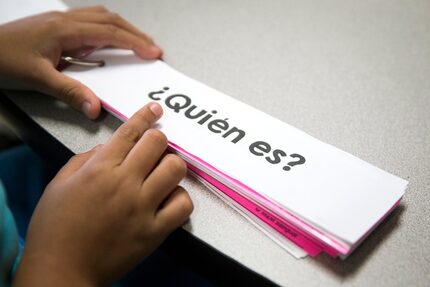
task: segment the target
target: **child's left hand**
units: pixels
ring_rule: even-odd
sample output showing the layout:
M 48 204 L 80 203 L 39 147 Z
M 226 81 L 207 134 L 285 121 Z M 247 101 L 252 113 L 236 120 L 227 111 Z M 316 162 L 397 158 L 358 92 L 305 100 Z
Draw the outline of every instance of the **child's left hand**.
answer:
M 50 12 L 26 18 L 5 24 L 0 26 L 0 89 L 20 89 L 35 90 L 53 96 L 67 103 L 85 114 L 88 118 L 93 119 L 99 115 L 101 106 L 99 100 L 91 90 L 81 83 L 66 76 L 55 69 L 58 64 L 62 54 L 79 56 L 83 51 L 87 51 L 97 47 L 112 46 L 133 50 L 137 56 L 147 59 L 159 58 L 163 51 L 153 43 L 152 39 L 115 13 L 110 12 L 104 7 L 99 6 L 72 10 L 67 12 Z

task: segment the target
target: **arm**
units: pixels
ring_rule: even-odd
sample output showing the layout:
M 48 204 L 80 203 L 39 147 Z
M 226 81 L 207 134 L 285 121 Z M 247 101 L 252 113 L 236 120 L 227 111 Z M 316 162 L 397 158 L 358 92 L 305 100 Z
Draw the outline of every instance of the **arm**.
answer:
M 160 131 L 150 128 L 161 117 L 162 109 L 155 102 L 142 108 L 126 123 L 121 126 L 107 143 L 88 152 L 73 157 L 59 172 L 46 189 L 33 215 L 28 229 L 25 248 L 14 282 L 14 286 L 100 286 L 105 285 L 120 277 L 157 247 L 169 233 L 186 221 L 194 206 L 185 190 L 177 185 L 186 173 L 186 165 L 178 156 L 166 153 L 167 139 Z M 162 53 L 149 37 L 118 16 L 101 7 L 91 7 L 63 13 L 57 12 L 46 13 L 0 26 L 0 88 L 37 90 L 65 101 L 91 118 L 96 118 L 100 111 L 100 102 L 89 88 L 55 70 L 62 53 L 76 55 L 91 47 L 114 46 L 133 50 L 141 58 L 158 58 Z
M 186 164 L 174 154 L 165 154 L 167 139 L 160 131 L 150 128 L 162 114 L 159 104 L 151 103 L 143 108 L 117 130 L 109 142 L 86 153 L 75 156 L 60 171 L 46 189 L 32 217 L 27 236 L 27 240 L 22 259 L 15 278 L 14 286 L 102 286 L 119 278 L 151 252 L 165 239 L 168 234 L 187 220 L 193 208 L 192 202 L 184 189 L 177 185 L 186 173 Z

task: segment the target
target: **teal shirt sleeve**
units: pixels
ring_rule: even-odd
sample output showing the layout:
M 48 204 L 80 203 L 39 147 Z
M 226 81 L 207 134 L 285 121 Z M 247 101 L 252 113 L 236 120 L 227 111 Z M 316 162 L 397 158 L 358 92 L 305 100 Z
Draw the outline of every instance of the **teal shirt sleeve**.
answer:
M 7 205 L 5 190 L 0 180 L 0 273 L 0 287 L 4 287 L 11 286 L 11 284 L 16 265 L 19 260 L 19 238 L 15 222 L 12 214 L 10 210 Z

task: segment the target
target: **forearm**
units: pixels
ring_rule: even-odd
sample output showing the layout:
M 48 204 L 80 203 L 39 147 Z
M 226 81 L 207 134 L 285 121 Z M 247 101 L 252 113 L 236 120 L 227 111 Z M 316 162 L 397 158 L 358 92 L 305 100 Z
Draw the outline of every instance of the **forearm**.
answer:
M 73 287 L 89 287 L 100 286 L 103 284 L 98 284 L 89 279 L 84 273 L 74 269 L 68 264 L 67 259 L 58 259 L 51 256 L 44 255 L 42 256 L 31 255 L 27 256 L 24 253 L 13 282 L 13 287 L 25 287 L 29 286 L 40 287 L 50 286 Z M 91 270 L 87 270 L 89 274 Z

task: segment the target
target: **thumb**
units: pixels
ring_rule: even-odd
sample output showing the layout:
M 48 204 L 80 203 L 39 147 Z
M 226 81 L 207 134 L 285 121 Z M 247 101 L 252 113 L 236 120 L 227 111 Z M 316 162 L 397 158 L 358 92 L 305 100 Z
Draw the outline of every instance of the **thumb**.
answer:
M 100 113 L 101 106 L 100 101 L 94 93 L 86 86 L 78 81 L 67 76 L 56 70 L 51 63 L 44 63 L 45 67 L 40 68 L 41 74 L 39 77 L 39 90 L 42 92 L 52 96 L 68 104 L 77 110 L 85 114 L 88 118 L 93 119 L 97 118 Z

